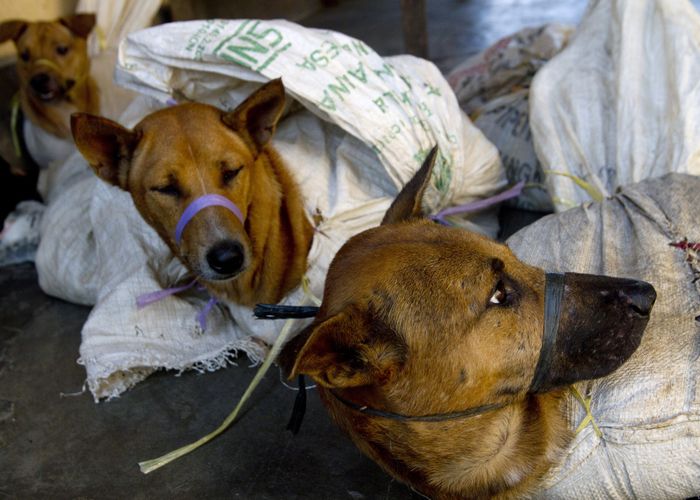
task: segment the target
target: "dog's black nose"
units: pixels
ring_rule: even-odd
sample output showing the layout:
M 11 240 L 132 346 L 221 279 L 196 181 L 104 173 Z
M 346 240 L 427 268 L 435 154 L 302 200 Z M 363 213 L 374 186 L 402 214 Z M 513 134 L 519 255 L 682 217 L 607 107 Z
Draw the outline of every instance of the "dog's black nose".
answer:
M 619 296 L 633 312 L 643 317 L 648 317 L 655 302 L 656 298 L 656 292 L 652 285 L 643 281 L 630 280 L 619 288 Z
M 230 276 L 235 274 L 240 271 L 244 263 L 244 250 L 241 244 L 235 241 L 229 240 L 224 240 L 214 245 L 208 252 L 206 256 L 207 261 L 212 270 L 220 274 Z
M 39 73 L 35 75 L 30 79 L 30 84 L 33 89 L 38 92 L 44 92 L 48 89 L 50 81 L 50 76 L 46 73 Z

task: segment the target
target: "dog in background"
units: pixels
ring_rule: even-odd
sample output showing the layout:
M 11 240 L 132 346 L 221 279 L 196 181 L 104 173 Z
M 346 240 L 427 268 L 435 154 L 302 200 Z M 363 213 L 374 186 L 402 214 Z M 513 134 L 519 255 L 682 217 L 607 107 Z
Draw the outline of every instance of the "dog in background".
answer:
M 277 302 L 302 281 L 313 236 L 313 228 L 307 218 L 299 188 L 270 142 L 285 105 L 284 89 L 281 80 L 274 80 L 259 88 L 234 110 L 227 113 L 208 105 L 197 103 L 182 104 L 162 109 L 147 116 L 131 131 L 105 118 L 84 113 L 73 114 L 72 131 L 76 146 L 100 178 L 129 192 L 139 212 L 183 263 L 215 297 L 247 306 L 260 302 Z M 179 242 L 178 226 L 188 208 L 199 199 L 213 196 L 223 197 L 236 206 L 235 210 L 213 205 L 192 217 L 182 231 Z
M 86 39 L 95 24 L 95 16 L 91 14 L 77 14 L 49 22 L 30 22 L 19 20 L 6 21 L 0 24 L 0 42 L 14 40 L 17 53 L 17 69 L 21 107 L 24 116 L 50 134 L 63 139 L 70 139 L 70 115 L 75 112 L 99 113 L 99 98 L 98 89 L 90 74 L 90 61 L 88 57 Z
M 655 298 L 655 290 L 646 282 L 568 273 L 559 289 L 561 303 L 556 323 L 557 341 L 551 345 L 549 360 L 540 368 L 547 343 L 543 332 L 552 318 L 545 308 L 550 279 L 543 270 L 521 263 L 506 246 L 460 229 L 443 227 L 419 217 L 422 195 L 429 177 L 434 153 L 392 204 L 381 226 L 352 237 L 337 253 L 328 271 L 322 306 L 313 323 L 285 347 L 280 360 L 293 377 L 303 373 L 313 378 L 333 419 L 348 433 L 357 446 L 390 474 L 434 499 L 519 498 L 536 492 L 545 473 L 558 464 L 573 437 L 564 404 L 570 383 L 606 376 L 621 366 L 638 347 Z

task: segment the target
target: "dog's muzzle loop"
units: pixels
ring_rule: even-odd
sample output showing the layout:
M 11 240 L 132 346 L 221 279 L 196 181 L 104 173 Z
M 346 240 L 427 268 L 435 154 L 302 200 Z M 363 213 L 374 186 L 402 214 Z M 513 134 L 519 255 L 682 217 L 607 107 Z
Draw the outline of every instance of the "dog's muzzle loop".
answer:
M 180 244 L 182 234 L 186 226 L 195 215 L 200 211 L 205 208 L 213 206 L 218 206 L 226 208 L 236 216 L 243 225 L 244 219 L 241 211 L 238 206 L 226 197 L 216 194 L 207 194 L 197 198 L 188 205 L 181 216 L 177 224 L 175 232 L 175 238 L 176 244 Z
M 550 369 L 559 326 L 565 283 L 565 275 L 558 273 L 546 273 L 545 290 L 544 317 L 544 328 L 542 344 L 539 358 L 529 392 L 534 393 L 540 390 L 547 379 L 547 376 Z

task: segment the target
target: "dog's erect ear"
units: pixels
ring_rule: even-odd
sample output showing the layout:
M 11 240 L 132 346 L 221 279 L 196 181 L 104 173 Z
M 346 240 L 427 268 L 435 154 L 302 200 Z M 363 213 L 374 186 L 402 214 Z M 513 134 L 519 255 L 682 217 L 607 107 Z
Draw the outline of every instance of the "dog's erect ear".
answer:
M 372 384 L 381 384 L 390 379 L 406 358 L 406 346 L 389 328 L 382 326 L 382 321 L 375 319 L 368 321 L 358 312 L 342 312 L 322 322 L 312 324 L 301 335 L 308 338 L 299 351 L 290 374 L 290 379 L 302 373 L 308 375 L 318 383 L 329 388 L 343 388 L 364 386 Z
M 396 223 L 408 220 L 422 215 L 421 212 L 422 200 L 425 190 L 429 183 L 438 152 L 438 147 L 434 146 L 426 157 L 420 169 L 415 173 L 413 177 L 404 187 L 393 202 L 382 220 L 381 225 Z
M 10 40 L 17 41 L 22 34 L 26 30 L 28 23 L 24 21 L 16 20 L 11 20 L 0 23 L 0 43 Z
M 285 100 L 285 92 L 281 79 L 275 79 L 264 85 L 251 95 L 234 110 L 222 116 L 223 122 L 238 133 L 243 135 L 246 140 L 259 150 L 269 142 L 273 135 L 278 121 L 284 108 Z
M 82 38 L 86 38 L 92 30 L 96 22 L 96 18 L 94 14 L 75 14 L 75 15 L 64 17 L 58 21 L 65 26 L 75 35 Z
M 99 177 L 104 180 L 123 189 L 127 189 L 126 182 L 129 163 L 139 139 L 139 134 L 123 127 L 117 123 L 102 117 L 83 113 L 74 113 L 71 117 L 71 127 L 74 140 L 78 149 Z

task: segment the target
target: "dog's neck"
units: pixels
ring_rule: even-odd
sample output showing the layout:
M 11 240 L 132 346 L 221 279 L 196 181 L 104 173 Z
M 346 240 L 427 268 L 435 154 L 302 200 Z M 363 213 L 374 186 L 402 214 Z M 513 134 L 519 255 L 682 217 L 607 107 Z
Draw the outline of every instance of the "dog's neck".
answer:
M 247 208 L 245 227 L 251 241 L 252 253 L 250 266 L 240 275 L 233 280 L 225 283 L 207 282 L 206 285 L 215 296 L 246 306 L 252 306 L 258 303 L 277 303 L 288 293 L 301 283 L 307 264 L 307 257 L 313 237 L 313 229 L 307 217 L 302 197 L 298 187 L 274 149 L 266 147 L 256 160 L 251 178 L 251 191 L 266 194 L 265 203 L 251 203 Z M 284 265 L 265 265 L 271 262 L 284 263 Z M 266 171 L 262 176 L 255 173 L 261 170 Z
M 572 437 L 565 413 L 566 389 L 537 395 L 528 395 L 526 399 L 497 410 L 474 417 L 436 422 L 404 423 L 376 417 L 359 417 L 362 421 L 358 426 L 358 415 L 321 388 L 322 395 L 338 424 L 348 432 L 359 447 L 394 475 L 399 477 L 433 499 L 461 499 L 465 491 L 473 492 L 473 498 L 521 498 L 534 491 L 548 471 L 559 462 Z
M 85 112 L 93 114 L 99 113 L 99 94 L 97 86 L 91 76 L 88 74 L 78 80 L 74 86 L 62 97 L 54 101 L 45 102 L 34 96 L 32 92 L 24 87 L 20 88 L 20 100 L 22 111 L 27 118 L 47 132 L 62 139 L 71 139 L 70 122 L 71 114 L 77 112 Z

